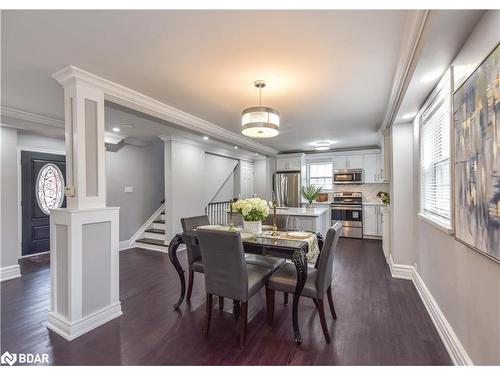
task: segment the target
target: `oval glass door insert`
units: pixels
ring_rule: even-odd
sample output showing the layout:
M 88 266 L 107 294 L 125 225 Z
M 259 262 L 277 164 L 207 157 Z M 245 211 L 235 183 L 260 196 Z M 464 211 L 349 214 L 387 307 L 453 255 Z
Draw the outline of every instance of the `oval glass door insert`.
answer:
M 38 204 L 41 210 L 48 215 L 50 214 L 50 209 L 60 208 L 62 206 L 64 199 L 64 178 L 60 169 L 54 164 L 48 163 L 39 170 L 35 186 L 36 191 L 35 191 Z

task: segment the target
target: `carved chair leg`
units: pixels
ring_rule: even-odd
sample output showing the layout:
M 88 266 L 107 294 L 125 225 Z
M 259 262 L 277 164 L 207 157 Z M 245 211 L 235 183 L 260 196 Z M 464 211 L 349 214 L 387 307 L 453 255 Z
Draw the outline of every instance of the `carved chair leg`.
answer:
M 246 339 L 247 323 L 248 302 L 248 301 L 244 302 L 241 302 L 240 315 L 240 325 L 241 323 L 240 332 L 240 347 L 244 347 Z
M 325 313 L 324 308 L 324 301 L 322 300 L 318 300 L 318 307 L 320 319 L 321 324 L 325 339 L 328 344 L 330 343 L 330 338 L 326 321 Z
M 272 325 L 273 323 L 274 310 L 275 296 L 275 291 L 271 289 L 268 289 L 266 285 L 266 293 L 267 313 L 267 321 L 268 325 Z
M 207 294 L 206 299 L 206 322 L 205 335 L 208 336 L 210 327 L 211 316 L 212 308 L 212 294 Z
M 337 317 L 333 301 L 332 294 L 331 286 L 329 286 L 329 287 L 327 290 L 327 295 L 330 309 L 333 319 L 336 320 L 337 318 Z
M 189 274 L 188 286 L 186 299 L 189 300 L 190 300 L 192 293 L 194 277 L 194 271 L 191 271 L 190 269 Z
M 284 304 L 287 305 L 288 303 L 288 293 L 284 292 Z
M 221 312 L 224 308 L 224 297 L 220 296 L 219 297 L 218 301 L 219 303 L 219 310 L 221 310 Z

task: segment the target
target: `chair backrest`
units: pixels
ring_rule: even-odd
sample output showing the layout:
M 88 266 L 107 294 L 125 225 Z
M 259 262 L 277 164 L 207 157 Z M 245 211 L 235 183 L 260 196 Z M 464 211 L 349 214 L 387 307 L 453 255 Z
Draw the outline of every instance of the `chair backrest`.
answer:
M 288 229 L 288 225 L 289 217 L 288 215 L 277 215 L 276 220 L 276 225 L 278 230 L 284 231 Z M 264 225 L 273 225 L 273 217 L 271 213 L 263 222 Z
M 202 225 L 209 225 L 209 219 L 207 215 L 201 215 L 203 216 L 198 216 L 186 218 L 181 218 L 181 222 L 183 230 L 183 232 L 191 231 Z M 190 241 L 186 241 L 186 248 L 188 259 L 188 264 L 191 265 L 194 261 L 200 259 L 201 255 L 199 247 L 196 243 Z
M 317 289 L 319 298 L 324 296 L 333 279 L 333 260 L 337 244 L 342 228 L 341 222 L 336 222 L 327 232 L 325 241 L 320 254 L 320 258 L 318 264 L 318 268 Z
M 215 230 L 208 230 L 198 229 L 197 234 L 204 265 L 205 283 L 206 293 L 233 299 L 244 302 L 248 300 L 248 279 L 244 252 L 241 237 L 239 232 Z

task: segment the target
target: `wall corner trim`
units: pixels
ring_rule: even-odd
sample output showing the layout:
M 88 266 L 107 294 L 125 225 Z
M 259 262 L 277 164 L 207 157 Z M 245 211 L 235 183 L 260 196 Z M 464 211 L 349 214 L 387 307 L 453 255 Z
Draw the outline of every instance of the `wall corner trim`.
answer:
M 13 266 L 2 267 L 0 270 L 0 282 L 2 282 L 21 277 L 20 265 L 11 265 Z
M 411 280 L 413 283 L 440 337 L 454 365 L 461 366 L 471 366 L 475 364 L 472 361 L 455 332 L 421 277 L 414 267 L 400 264 L 395 264 L 391 255 L 389 261 L 389 265 L 392 277 L 400 279 Z

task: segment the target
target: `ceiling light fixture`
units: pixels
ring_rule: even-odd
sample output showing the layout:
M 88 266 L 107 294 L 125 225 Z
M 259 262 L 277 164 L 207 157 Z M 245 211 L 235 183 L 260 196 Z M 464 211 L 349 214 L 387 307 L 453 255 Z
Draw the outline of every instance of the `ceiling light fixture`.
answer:
M 112 131 L 116 132 L 120 132 L 121 131 L 120 128 L 116 127 L 114 127 L 113 126 Z
M 234 149 L 238 149 L 238 146 L 234 146 Z
M 322 142 L 317 142 L 315 146 L 315 150 L 319 151 L 323 151 L 331 149 L 330 148 L 330 142 L 324 141 L 320 141 Z
M 203 136 L 204 141 L 205 140 L 209 140 L 209 137 L 207 136 Z
M 279 134 L 280 119 L 278 111 L 272 108 L 262 106 L 261 101 L 261 91 L 266 85 L 264 81 L 260 80 L 254 82 L 254 86 L 259 89 L 259 106 L 249 107 L 242 111 L 242 134 L 249 137 L 258 138 L 268 138 L 276 136 Z

